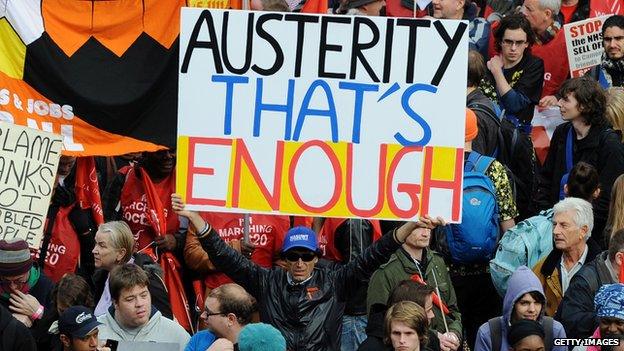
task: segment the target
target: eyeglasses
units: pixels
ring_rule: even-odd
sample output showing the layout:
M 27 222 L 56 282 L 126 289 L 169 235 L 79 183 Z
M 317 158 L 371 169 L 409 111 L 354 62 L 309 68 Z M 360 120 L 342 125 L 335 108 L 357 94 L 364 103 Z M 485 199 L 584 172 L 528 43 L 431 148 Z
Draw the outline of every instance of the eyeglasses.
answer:
M 0 286 L 1 286 L 6 289 L 5 290 L 11 287 L 11 285 L 14 285 L 17 289 L 21 289 L 24 285 L 28 283 L 28 277 L 25 278 L 18 279 L 12 280 L 10 280 L 2 278 L 0 280 Z
M 515 41 L 510 39 L 503 39 L 501 43 L 505 46 L 511 47 L 515 46 L 517 47 L 522 46 L 528 42 L 525 40 L 519 40 Z
M 285 259 L 288 261 L 292 262 L 296 262 L 300 259 L 304 262 L 309 262 L 313 260 L 316 256 L 317 255 L 313 252 L 287 252 L 285 255 Z
M 223 312 L 211 312 L 208 308 L 204 308 L 204 309 L 201 315 L 199 316 L 202 317 L 204 319 L 209 319 L 207 318 L 211 316 L 222 315 L 227 315 L 227 313 Z

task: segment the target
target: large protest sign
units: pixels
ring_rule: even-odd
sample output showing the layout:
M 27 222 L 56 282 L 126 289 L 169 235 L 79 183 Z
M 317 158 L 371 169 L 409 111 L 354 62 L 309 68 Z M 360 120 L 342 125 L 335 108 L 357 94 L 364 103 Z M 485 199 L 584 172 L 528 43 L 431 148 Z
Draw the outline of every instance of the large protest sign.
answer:
M 6 123 L 0 121 L 0 239 L 11 239 L 20 238 L 26 240 L 31 248 L 38 248 L 43 234 L 45 220 L 55 180 L 59 158 L 61 154 L 62 138 L 57 135 Z
M 227 212 L 259 212 L 365 218 L 412 219 L 422 214 L 439 215 L 453 222 L 461 220 L 461 204 L 467 58 L 467 23 L 462 21 L 312 15 L 193 9 L 184 9 L 181 13 L 177 189 L 191 209 Z
M 602 23 L 610 16 L 602 16 L 575 22 L 564 25 L 564 28 L 570 73 L 573 78 L 582 76 L 592 67 L 600 64 L 603 51 L 602 32 Z

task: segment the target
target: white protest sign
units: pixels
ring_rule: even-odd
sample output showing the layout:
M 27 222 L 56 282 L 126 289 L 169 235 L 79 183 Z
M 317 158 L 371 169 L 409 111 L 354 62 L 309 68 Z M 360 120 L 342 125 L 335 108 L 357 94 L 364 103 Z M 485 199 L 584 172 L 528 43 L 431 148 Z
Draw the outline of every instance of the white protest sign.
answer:
M 39 248 L 43 233 L 45 221 L 50 200 L 54 186 L 58 163 L 61 153 L 62 140 L 61 136 L 0 121 L 0 239 L 25 239 L 31 248 Z
M 564 29 L 570 72 L 572 78 L 583 76 L 592 67 L 600 64 L 603 51 L 602 32 L 602 23 L 610 16 L 601 16 L 571 23 L 564 25 Z
M 461 202 L 468 39 L 466 21 L 274 13 L 184 8 L 181 14 L 177 189 L 192 210 L 228 212 L 255 212 L 364 218 L 413 219 L 423 214 L 439 215 L 452 222 L 461 220 Z

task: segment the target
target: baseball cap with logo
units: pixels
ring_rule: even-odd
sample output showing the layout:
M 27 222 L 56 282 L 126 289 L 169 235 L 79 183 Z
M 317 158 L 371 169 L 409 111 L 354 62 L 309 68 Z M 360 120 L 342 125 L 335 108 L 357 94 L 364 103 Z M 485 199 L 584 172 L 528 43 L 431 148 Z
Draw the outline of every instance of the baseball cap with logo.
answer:
M 293 248 L 302 248 L 310 250 L 315 252 L 318 251 L 318 244 L 316 234 L 314 231 L 306 227 L 300 226 L 289 229 L 286 235 L 283 244 L 282 248 L 282 252 L 285 252 Z
M 67 335 L 78 338 L 84 338 L 88 335 L 102 323 L 98 322 L 90 309 L 83 306 L 73 306 L 66 309 L 60 316 L 58 326 L 60 335 L 61 334 Z

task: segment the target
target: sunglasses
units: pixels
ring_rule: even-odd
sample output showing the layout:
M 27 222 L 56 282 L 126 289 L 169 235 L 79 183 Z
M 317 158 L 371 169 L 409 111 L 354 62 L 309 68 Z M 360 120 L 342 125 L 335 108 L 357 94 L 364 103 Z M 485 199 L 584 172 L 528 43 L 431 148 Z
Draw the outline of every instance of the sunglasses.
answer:
M 284 256 L 286 260 L 292 262 L 296 262 L 300 259 L 304 262 L 309 262 L 313 260 L 316 256 L 316 253 L 312 252 L 286 252 Z

